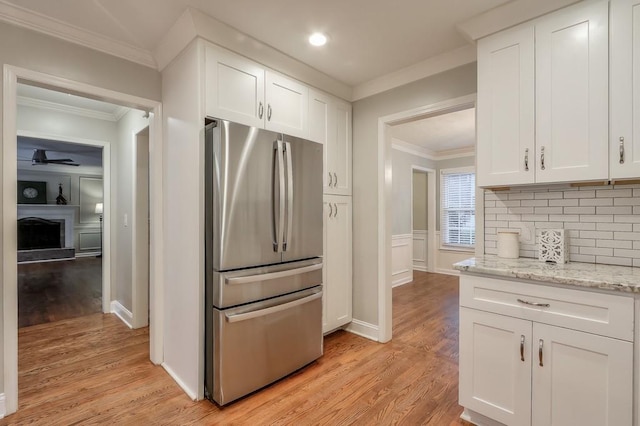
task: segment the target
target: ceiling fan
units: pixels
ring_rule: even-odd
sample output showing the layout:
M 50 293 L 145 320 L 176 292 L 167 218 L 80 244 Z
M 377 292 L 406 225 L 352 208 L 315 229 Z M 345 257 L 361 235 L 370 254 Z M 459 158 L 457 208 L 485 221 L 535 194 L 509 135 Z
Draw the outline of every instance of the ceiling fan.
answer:
M 78 166 L 81 164 L 75 163 L 71 158 L 59 159 L 48 159 L 46 154 L 46 150 L 42 149 L 34 149 L 34 153 L 31 160 L 32 165 L 37 165 L 56 164 L 74 166 Z

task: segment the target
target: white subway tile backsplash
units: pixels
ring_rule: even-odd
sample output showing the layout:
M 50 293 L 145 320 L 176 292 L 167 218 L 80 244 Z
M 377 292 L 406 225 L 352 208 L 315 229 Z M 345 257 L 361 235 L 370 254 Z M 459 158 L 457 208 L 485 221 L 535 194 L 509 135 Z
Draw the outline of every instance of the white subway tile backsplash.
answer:
M 596 207 L 583 206 L 581 207 L 564 207 L 564 213 L 567 214 L 585 214 L 592 215 L 596 213 Z
M 612 187 L 607 187 L 607 189 L 600 189 L 596 190 L 596 198 L 605 197 L 633 197 L 632 189 L 609 189 Z
M 629 258 L 612 257 L 606 256 L 596 256 L 596 262 L 594 263 L 600 263 L 616 265 L 625 266 L 632 266 L 633 259 Z
M 534 212 L 536 215 L 541 214 L 562 214 L 563 212 L 563 207 L 535 207 L 535 211 Z
M 579 205 L 582 206 L 610 206 L 614 205 L 614 199 L 612 198 L 598 198 L 600 199 L 592 198 L 588 198 L 584 199 L 580 199 L 579 201 Z
M 632 226 L 632 224 L 615 223 L 597 223 L 596 225 L 596 229 L 600 231 L 612 231 L 627 232 L 631 232 L 633 231 Z
M 602 263 L 640 267 L 640 185 L 632 185 L 571 187 L 567 185 L 539 186 L 496 192 L 485 191 L 485 254 L 497 254 L 497 229 L 512 229 L 526 230 L 529 237 L 520 243 L 520 256 L 536 258 L 538 254 L 537 243 L 542 229 L 565 229 L 570 249 L 570 260 L 576 262 Z
M 614 233 L 610 231 L 580 231 L 580 238 L 584 238 L 605 239 L 613 239 L 614 237 Z
M 579 199 L 551 199 L 553 200 L 549 200 L 548 204 L 550 207 L 557 206 L 561 206 L 565 207 L 570 206 L 578 206 L 579 204 Z
M 548 206 L 549 200 L 522 200 L 521 202 L 521 206 L 526 207 L 524 206 L 544 207 Z
M 625 249 L 632 249 L 633 247 L 632 241 L 607 240 L 601 240 L 597 240 L 597 248 L 598 247 L 620 248 Z
M 596 207 L 596 214 L 612 214 L 627 215 L 632 214 L 632 207 L 630 206 L 619 206 L 613 207 L 600 206 Z

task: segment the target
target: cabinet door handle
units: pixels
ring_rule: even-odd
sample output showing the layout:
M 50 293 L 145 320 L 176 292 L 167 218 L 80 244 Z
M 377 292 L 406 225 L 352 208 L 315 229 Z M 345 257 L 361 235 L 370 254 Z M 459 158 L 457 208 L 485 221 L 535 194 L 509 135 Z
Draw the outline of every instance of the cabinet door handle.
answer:
M 330 209 L 329 216 L 327 217 L 331 218 L 332 216 L 333 210 L 332 203 L 328 203 L 328 205 Z
M 538 352 L 539 358 L 539 366 L 542 367 L 543 367 L 543 339 L 540 339 L 539 342 L 539 354 Z
M 338 210 L 337 206 L 338 205 L 334 203 L 334 210 L 335 208 L 334 218 L 337 217 Z
M 521 361 L 525 362 L 524 353 L 525 336 L 521 335 L 520 346 L 520 357 Z
M 518 298 L 517 301 L 518 302 L 522 304 L 538 307 L 542 307 L 546 308 L 550 307 L 550 304 L 546 303 L 531 302 L 529 301 L 523 300 Z
M 258 116 L 261 120 L 263 118 L 264 108 L 263 103 L 261 102 L 259 102 L 258 115 Z
M 332 187 L 333 185 L 333 181 L 331 172 L 328 172 L 329 180 L 329 187 Z
M 545 161 L 544 152 L 545 148 L 543 145 L 541 148 L 541 170 L 545 170 Z
M 272 113 L 272 109 L 270 104 L 268 104 L 267 107 L 267 118 L 269 122 L 271 119 Z
M 525 149 L 525 153 L 524 162 L 525 171 L 529 171 L 529 148 Z
M 338 180 L 337 175 L 334 171 L 333 176 L 334 174 L 334 187 L 336 187 L 338 183 Z
M 625 160 L 624 141 L 624 137 L 620 137 L 619 140 L 620 144 L 619 145 L 619 162 L 620 164 L 624 164 Z

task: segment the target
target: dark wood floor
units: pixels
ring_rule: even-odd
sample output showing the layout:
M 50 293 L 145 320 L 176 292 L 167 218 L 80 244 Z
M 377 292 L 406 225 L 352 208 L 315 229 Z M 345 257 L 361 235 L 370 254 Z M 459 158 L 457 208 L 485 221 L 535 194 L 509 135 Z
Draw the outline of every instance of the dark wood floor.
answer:
M 86 257 L 65 261 L 30 263 L 18 265 L 18 326 L 23 327 L 62 320 L 101 312 L 102 276 L 102 258 Z
M 11 424 L 176 424 L 325 425 L 377 425 L 394 424 L 459 425 L 461 409 L 457 404 L 458 354 L 458 278 L 438 274 L 416 273 L 414 283 L 393 289 L 394 339 L 386 344 L 380 344 L 340 330 L 326 337 L 324 356 L 306 368 L 261 391 L 221 409 L 208 401 L 192 402 L 162 369 L 148 361 L 148 329 L 130 330 L 111 315 L 96 314 L 81 318 L 23 328 L 19 332 L 19 412 L 0 421 L 0 425 Z

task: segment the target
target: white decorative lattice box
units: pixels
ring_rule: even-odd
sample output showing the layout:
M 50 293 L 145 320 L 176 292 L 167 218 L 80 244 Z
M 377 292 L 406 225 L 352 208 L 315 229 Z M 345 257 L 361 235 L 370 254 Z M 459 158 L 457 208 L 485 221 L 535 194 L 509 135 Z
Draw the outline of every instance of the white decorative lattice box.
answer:
M 539 260 L 541 261 L 559 263 L 567 263 L 569 260 L 569 246 L 567 238 L 568 236 L 563 229 L 543 229 L 540 234 L 539 245 L 538 243 Z

